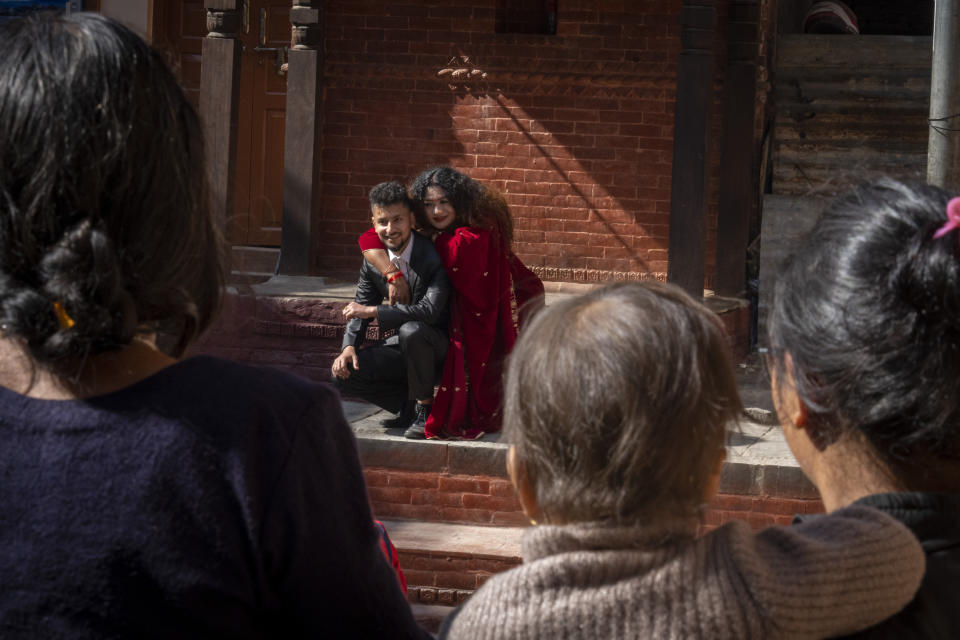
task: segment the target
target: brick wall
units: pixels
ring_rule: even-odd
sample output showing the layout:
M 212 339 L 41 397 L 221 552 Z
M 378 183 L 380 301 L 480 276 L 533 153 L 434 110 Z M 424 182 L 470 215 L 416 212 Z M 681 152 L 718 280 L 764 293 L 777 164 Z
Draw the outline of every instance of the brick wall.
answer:
M 364 470 L 371 506 L 377 519 L 400 519 L 510 526 L 523 526 L 529 523 L 523 514 L 510 481 L 505 478 L 482 476 L 459 475 L 369 467 Z
M 680 48 L 680 0 L 565 0 L 558 7 L 556 35 L 497 33 L 496 0 L 455 0 L 451 2 L 344 0 L 325 3 L 325 69 L 322 210 L 319 215 L 323 246 L 317 267 L 322 272 L 355 271 L 360 259 L 355 239 L 368 225 L 366 193 L 373 184 L 387 179 L 408 178 L 432 164 L 449 164 L 505 192 L 517 223 L 515 252 L 546 280 L 579 281 L 665 277 L 667 261 L 676 63 Z M 726 1 L 719 0 L 714 117 L 710 160 L 713 164 L 707 249 L 708 285 L 712 274 L 720 131 Z
M 703 524 L 699 527 L 699 533 L 703 534 L 720 526 L 731 520 L 743 520 L 756 529 L 774 525 L 789 525 L 796 514 L 807 514 L 822 513 L 824 509 L 821 500 L 814 498 L 790 498 L 766 495 L 762 496 L 736 495 L 721 493 L 713 500 L 705 512 Z
M 378 519 L 403 519 L 439 522 L 509 526 L 526 526 L 528 522 L 521 509 L 510 482 L 506 478 L 481 475 L 456 475 L 433 471 L 410 471 L 379 467 L 366 467 L 364 471 L 372 510 Z M 775 524 L 789 524 L 795 514 L 819 513 L 823 511 L 822 502 L 816 498 L 787 497 L 774 495 L 745 495 L 720 493 L 706 510 L 700 533 L 711 530 L 731 520 L 744 520 L 756 529 Z

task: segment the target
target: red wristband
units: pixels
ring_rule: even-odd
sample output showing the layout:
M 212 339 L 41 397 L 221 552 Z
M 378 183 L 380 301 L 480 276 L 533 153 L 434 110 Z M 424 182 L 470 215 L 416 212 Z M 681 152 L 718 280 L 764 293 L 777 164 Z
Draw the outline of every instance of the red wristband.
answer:
M 402 271 L 398 270 L 391 276 L 386 279 L 387 283 L 391 283 L 391 284 L 397 280 L 398 279 L 404 277 Z

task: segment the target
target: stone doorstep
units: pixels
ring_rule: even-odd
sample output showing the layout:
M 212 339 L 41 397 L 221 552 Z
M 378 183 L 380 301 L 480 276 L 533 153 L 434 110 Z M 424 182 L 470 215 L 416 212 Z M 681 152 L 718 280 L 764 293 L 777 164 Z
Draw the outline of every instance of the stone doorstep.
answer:
M 413 521 L 383 521 L 383 523 L 395 547 L 402 553 L 418 553 L 427 552 L 438 555 L 490 559 L 519 563 L 521 559 L 521 539 L 526 527 L 497 527 Z
M 414 618 L 421 627 L 430 633 L 437 634 L 441 626 L 452 610 L 451 606 L 441 605 L 431 605 L 416 603 L 410 604 Z
M 521 564 L 521 540 L 524 527 L 496 527 L 414 521 L 398 521 L 382 520 L 384 525 L 400 557 L 401 567 L 407 577 L 409 601 L 413 604 L 439 605 L 443 607 L 452 607 L 464 601 L 490 575 Z

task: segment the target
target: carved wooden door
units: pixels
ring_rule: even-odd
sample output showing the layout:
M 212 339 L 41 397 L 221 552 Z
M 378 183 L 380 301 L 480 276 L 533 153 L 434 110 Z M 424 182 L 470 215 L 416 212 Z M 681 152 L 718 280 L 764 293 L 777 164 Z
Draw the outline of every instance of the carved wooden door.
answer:
M 246 245 L 279 246 L 282 209 L 283 158 L 286 79 L 281 70 L 290 39 L 289 0 L 248 0 L 244 3 L 238 115 L 238 132 L 234 211 L 228 222 L 228 234 L 232 243 Z M 202 39 L 206 36 L 206 14 L 202 0 L 178 0 L 164 5 L 157 19 L 166 27 L 157 31 L 163 39 L 155 43 L 169 51 L 180 67 L 181 81 L 195 107 L 199 102 Z
M 237 202 L 233 238 L 234 243 L 263 246 L 279 246 L 281 237 L 286 77 L 281 69 L 290 40 L 290 0 L 248 0 L 246 23 L 248 27 L 242 37 L 244 48 L 241 58 L 241 92 L 238 125 Z

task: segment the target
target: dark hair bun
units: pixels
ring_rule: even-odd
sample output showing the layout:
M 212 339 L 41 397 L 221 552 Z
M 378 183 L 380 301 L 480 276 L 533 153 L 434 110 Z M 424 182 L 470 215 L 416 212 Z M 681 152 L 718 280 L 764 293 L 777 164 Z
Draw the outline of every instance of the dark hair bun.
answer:
M 960 452 L 960 230 L 935 240 L 932 235 L 944 224 L 949 194 L 935 187 L 885 180 L 863 187 L 829 207 L 794 256 L 788 260 L 777 286 L 769 324 L 770 343 L 782 368 L 784 351 L 791 354 L 798 394 L 810 411 L 812 423 L 830 439 L 854 429 L 867 437 L 881 457 L 894 466 L 910 465 L 912 460 L 956 457 Z
M 220 240 L 207 201 L 202 134 L 196 113 L 161 56 L 125 26 L 96 14 L 82 13 L 69 16 L 43 15 L 0 24 L 0 216 L 0 319 L 8 336 L 22 340 L 34 361 L 64 374 L 74 373 L 84 357 L 129 344 L 137 331 L 174 333 L 177 355 L 210 322 L 219 304 L 223 279 Z

